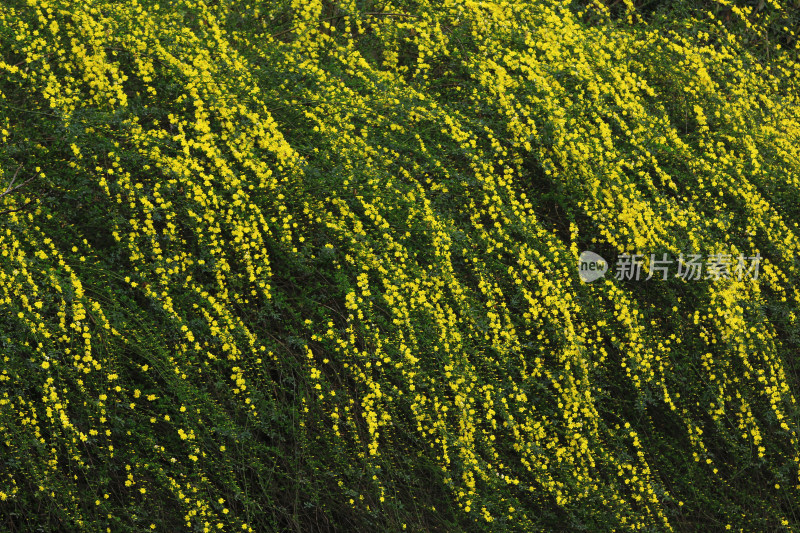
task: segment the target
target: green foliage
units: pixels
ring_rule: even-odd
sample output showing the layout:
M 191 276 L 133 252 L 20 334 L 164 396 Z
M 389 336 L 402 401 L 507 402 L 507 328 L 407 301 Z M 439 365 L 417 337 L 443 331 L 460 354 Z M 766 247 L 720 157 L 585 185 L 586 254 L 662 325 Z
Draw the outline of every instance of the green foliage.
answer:
M 800 484 L 798 370 L 800 124 L 797 111 L 797 9 L 772 2 L 372 2 L 93 2 L 31 1 L 0 4 L 0 183 L 28 183 L 0 198 L 0 529 L 11 531 L 670 531 L 791 531 L 797 528 Z M 760 278 L 625 280 L 610 273 L 592 284 L 580 282 L 576 265 L 580 250 L 593 250 L 609 260 L 630 252 L 648 254 L 761 254 Z

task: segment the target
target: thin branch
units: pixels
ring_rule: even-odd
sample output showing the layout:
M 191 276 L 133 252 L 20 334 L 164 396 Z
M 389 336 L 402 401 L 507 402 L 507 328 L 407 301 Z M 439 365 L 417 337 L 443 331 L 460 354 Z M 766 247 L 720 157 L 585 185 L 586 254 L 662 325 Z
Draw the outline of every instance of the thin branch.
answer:
M 15 186 L 13 186 L 21 169 L 24 165 L 20 165 L 15 172 L 9 184 L 6 188 L 0 195 L 0 199 L 8 195 L 21 188 L 34 179 L 35 175 L 23 182 Z M 24 209 L 34 202 L 29 200 L 19 208 L 9 209 L 0 212 L 0 215 L 4 215 L 10 213 L 20 211 Z
M 15 172 L 8 187 L 7 186 L 6 192 L 11 187 L 16 179 L 17 176 L 22 167 L 22 165 L 20 165 Z
M 414 18 L 419 18 L 419 15 L 408 14 L 404 13 L 382 12 L 365 12 L 364 15 L 371 16 L 399 17 Z
M 12 187 L 17 176 L 22 167 L 21 165 L 17 170 L 12 178 L 11 183 L 7 186 L 6 190 L 0 193 L 0 199 L 7 195 L 19 189 L 34 179 L 35 175 L 30 178 L 29 179 L 13 188 Z

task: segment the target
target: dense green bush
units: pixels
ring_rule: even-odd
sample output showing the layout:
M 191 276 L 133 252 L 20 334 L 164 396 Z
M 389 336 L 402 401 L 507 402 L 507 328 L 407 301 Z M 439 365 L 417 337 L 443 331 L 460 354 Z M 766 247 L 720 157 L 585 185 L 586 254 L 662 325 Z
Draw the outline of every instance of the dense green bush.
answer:
M 799 527 L 798 348 L 800 169 L 796 6 L 764 2 L 592 2 L 362 1 L 84 2 L 27 0 L 0 4 L 0 179 L 22 186 L 0 198 L 0 344 L 0 529 L 11 531 L 672 531 L 793 531 Z M 614 275 L 625 252 L 645 255 L 644 274 L 652 270 L 651 257 L 730 254 L 731 276 L 637 280 Z M 610 261 L 609 274 L 589 284 L 579 280 L 579 253 L 590 249 Z M 761 258 L 758 275 L 733 276 L 738 256 Z

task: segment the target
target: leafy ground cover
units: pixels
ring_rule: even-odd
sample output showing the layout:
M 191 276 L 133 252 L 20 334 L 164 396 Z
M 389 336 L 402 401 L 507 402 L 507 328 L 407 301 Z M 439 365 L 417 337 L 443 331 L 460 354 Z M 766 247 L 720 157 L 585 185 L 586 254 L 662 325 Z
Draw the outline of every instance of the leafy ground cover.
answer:
M 4 0 L 0 5 L 0 178 L 7 193 L 0 198 L 0 528 L 7 531 L 721 531 L 797 531 L 800 525 L 799 375 L 800 124 L 795 3 L 753 2 L 385 1 L 76 1 Z M 730 272 L 631 279 L 611 273 L 589 284 L 579 280 L 578 259 L 585 249 L 609 259 L 642 253 L 644 273 L 664 256 L 732 257 Z M 761 259 L 751 276 L 733 275 L 738 256 Z

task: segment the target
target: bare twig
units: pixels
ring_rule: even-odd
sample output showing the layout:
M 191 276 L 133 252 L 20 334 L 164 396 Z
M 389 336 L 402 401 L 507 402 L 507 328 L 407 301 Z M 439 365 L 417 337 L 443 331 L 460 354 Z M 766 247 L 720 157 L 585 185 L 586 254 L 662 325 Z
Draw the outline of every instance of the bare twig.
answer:
M 419 16 L 411 14 L 404 13 L 382 12 L 365 12 L 364 15 L 371 16 L 399 17 L 414 18 L 419 18 Z
M 7 189 L 6 190 L 11 187 L 16 179 L 17 176 L 22 167 L 22 165 L 20 165 L 15 172 L 14 176 L 13 176 L 9 185 Z
M 0 193 L 0 198 L 1 198 L 17 190 L 25 185 L 31 181 L 36 177 L 33 176 L 24 182 L 20 184 L 13 188 L 12 187 L 23 165 L 20 165 L 15 172 L 13 177 L 11 181 L 7 187 L 6 190 Z
M 0 195 L 0 199 L 24 186 L 35 178 L 34 175 L 25 181 L 15 186 L 14 184 L 21 169 L 22 169 L 22 165 L 20 165 L 15 172 L 9 184 L 6 188 Z M 2 215 L 22 210 L 34 202 L 29 200 L 20 207 L 12 209 L 8 209 L 0 212 L 0 215 Z

